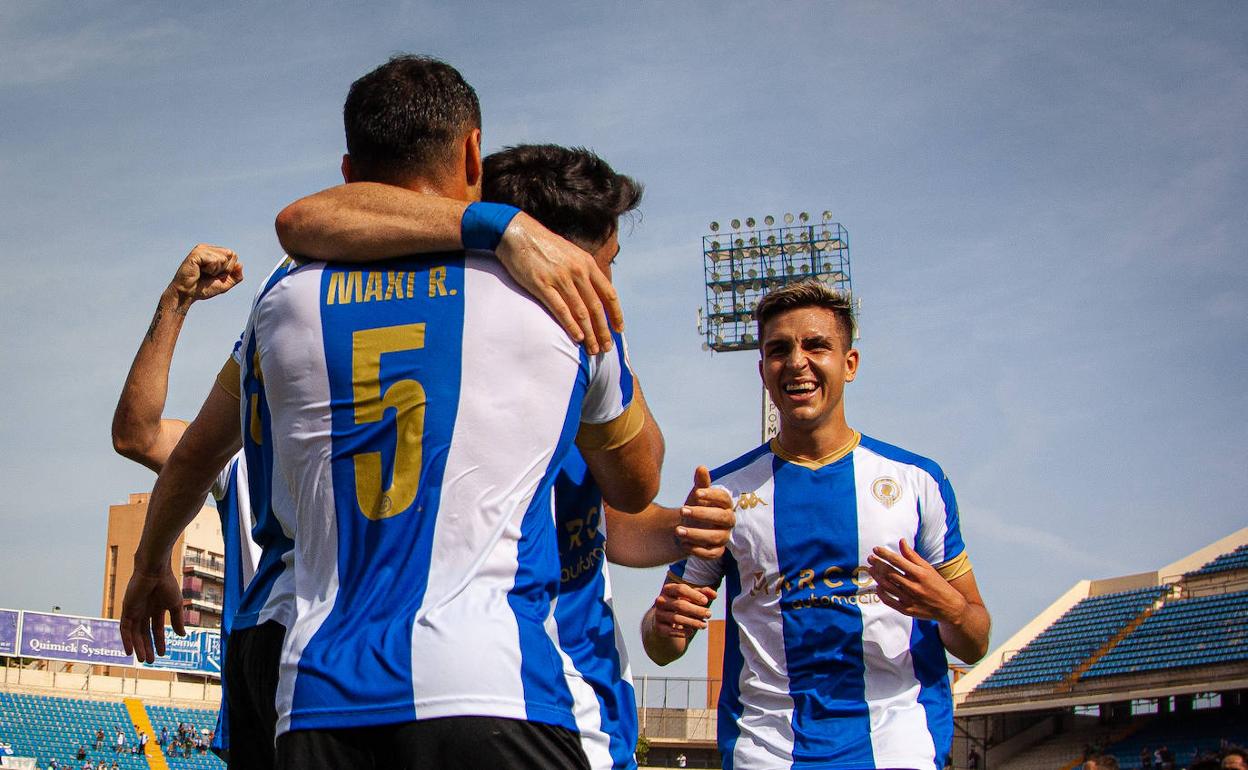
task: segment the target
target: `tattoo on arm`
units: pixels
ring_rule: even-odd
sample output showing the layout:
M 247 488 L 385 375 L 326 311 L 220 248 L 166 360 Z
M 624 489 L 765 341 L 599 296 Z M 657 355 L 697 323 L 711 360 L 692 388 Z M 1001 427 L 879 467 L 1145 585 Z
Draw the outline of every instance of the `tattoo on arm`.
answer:
M 163 317 L 163 308 L 158 304 L 146 335 L 147 340 L 150 342 L 154 341 L 156 331 Z

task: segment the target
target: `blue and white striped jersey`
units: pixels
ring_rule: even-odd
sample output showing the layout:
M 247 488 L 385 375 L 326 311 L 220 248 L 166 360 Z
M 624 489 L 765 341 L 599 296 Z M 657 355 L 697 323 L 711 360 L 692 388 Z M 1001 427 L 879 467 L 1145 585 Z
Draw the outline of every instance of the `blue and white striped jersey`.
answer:
M 251 540 L 259 554 L 253 579 L 247 581 L 232 628 L 240 630 L 252 628 L 271 619 L 287 627 L 294 607 L 294 574 L 291 568 L 293 545 L 292 533 L 284 527 L 276 512 L 279 507 L 289 513 L 294 506 L 284 477 L 275 476 L 272 435 L 268 417 L 268 406 L 255 338 L 245 332 L 233 350 L 232 359 L 239 369 L 236 385 L 240 392 L 240 413 L 243 436 L 242 461 L 249 471 L 244 491 L 252 518 Z M 285 257 L 271 272 L 253 298 L 252 310 L 297 264 Z
M 252 516 L 248 497 L 247 468 L 241 452 L 234 456 L 214 481 L 211 491 L 220 517 L 224 552 L 224 581 L 222 606 L 220 654 L 223 663 L 228 639 L 245 588 L 254 576 L 259 561 L 260 549 L 251 538 Z M 228 721 L 226 714 L 225 683 L 222 679 L 222 700 L 211 748 L 221 750 L 229 748 Z
M 723 680 L 719 704 L 718 740 L 726 768 L 942 768 L 952 740 L 952 704 L 945 653 L 936 622 L 912 619 L 880 603 L 867 570 L 867 557 L 875 546 L 896 547 L 902 537 L 949 579 L 969 571 L 952 487 L 936 463 L 864 435 L 840 453 L 815 463 L 787 456 L 774 440 L 711 473 L 715 484 L 731 492 L 738 517 L 726 554 L 716 562 L 691 558 L 672 567 L 672 575 L 694 585 L 726 585 L 727 615 Z
M 514 284 L 491 255 L 460 253 L 358 266 L 295 264 L 261 291 L 244 334 L 243 348 L 264 397 L 258 400 L 259 445 L 271 455 L 274 517 L 294 543 L 290 558 L 294 597 L 288 616 L 277 697 L 278 735 L 292 729 L 348 728 L 458 715 L 481 715 L 525 719 L 576 729 L 574 703 L 552 613 L 561 577 L 551 499 L 555 473 L 576 440 L 584 446 L 607 447 L 626 442 L 640 430 L 641 410 L 625 407 L 621 384 L 630 378 L 616 353 L 588 358 L 541 307 Z M 278 486 L 290 495 L 290 507 L 279 502 Z
M 575 677 L 571 686 L 576 700 L 576 721 L 583 748 L 593 770 L 629 770 L 636 768 L 635 751 L 638 735 L 636 703 L 626 649 L 613 612 L 613 599 L 605 552 L 607 532 L 601 492 L 579 453 L 574 450 L 561 468 L 555 484 L 555 510 L 561 566 L 559 594 L 554 612 L 560 647 L 587 687 L 577 688 Z

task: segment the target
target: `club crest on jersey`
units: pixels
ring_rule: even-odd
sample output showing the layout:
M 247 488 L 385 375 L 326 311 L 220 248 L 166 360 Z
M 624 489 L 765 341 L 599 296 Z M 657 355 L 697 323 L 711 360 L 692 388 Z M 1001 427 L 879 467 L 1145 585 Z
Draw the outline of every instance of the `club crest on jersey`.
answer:
M 733 510 L 748 510 L 760 506 L 765 506 L 768 504 L 754 492 L 747 492 L 739 497 Z
M 886 476 L 877 478 L 871 485 L 871 492 L 874 497 L 887 508 L 891 508 L 901 497 L 901 489 L 899 484 L 895 479 Z

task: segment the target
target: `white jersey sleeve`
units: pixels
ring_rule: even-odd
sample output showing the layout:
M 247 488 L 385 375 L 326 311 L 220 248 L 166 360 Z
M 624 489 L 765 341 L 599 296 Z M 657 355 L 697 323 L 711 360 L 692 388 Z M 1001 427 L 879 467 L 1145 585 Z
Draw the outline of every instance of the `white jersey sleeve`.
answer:
M 682 582 L 695 586 L 708 586 L 716 589 L 720 584 L 724 575 L 724 565 L 722 559 L 709 560 L 694 556 L 672 565 L 669 569 L 669 577 L 673 577 Z
M 610 449 L 624 445 L 640 432 L 644 424 L 644 411 L 634 400 L 635 380 L 627 357 L 627 346 L 620 334 L 612 332 L 616 345 L 612 351 L 601 353 L 588 359 L 589 382 L 581 410 L 581 427 L 577 436 L 577 446 L 583 449 Z
M 932 463 L 921 476 L 919 495 L 919 528 L 915 550 L 927 561 L 938 568 L 948 580 L 969 572 L 969 563 L 965 557 L 965 545 L 960 532 L 958 509 L 953 489 L 947 477 L 938 465 Z

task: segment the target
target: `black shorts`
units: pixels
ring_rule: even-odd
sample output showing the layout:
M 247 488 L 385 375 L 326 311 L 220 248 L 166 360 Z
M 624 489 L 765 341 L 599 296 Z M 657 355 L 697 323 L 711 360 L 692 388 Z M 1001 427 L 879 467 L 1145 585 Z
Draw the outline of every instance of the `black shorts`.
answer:
M 277 741 L 277 757 L 279 770 L 499 770 L 590 770 L 577 733 L 560 727 L 522 720 L 480 716 L 464 716 L 432 719 L 374 727 L 330 730 L 299 730 L 284 733 Z
M 226 686 L 227 717 L 229 721 L 229 767 L 233 770 L 272 770 L 276 765 L 274 742 L 276 729 L 276 701 L 280 656 L 286 628 L 273 620 L 258 626 L 232 631 L 226 644 L 226 661 L 222 671 Z

